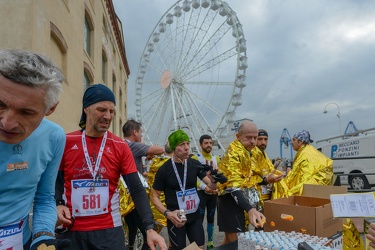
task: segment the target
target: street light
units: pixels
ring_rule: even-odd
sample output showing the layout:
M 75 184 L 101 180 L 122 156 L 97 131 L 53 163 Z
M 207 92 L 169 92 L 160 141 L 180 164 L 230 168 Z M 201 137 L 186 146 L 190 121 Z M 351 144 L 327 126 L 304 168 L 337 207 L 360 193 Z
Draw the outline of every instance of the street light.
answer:
M 325 107 L 323 112 L 324 114 L 328 113 L 327 109 L 327 105 L 328 106 L 332 104 L 337 106 L 338 110 L 337 114 L 336 115 L 339 119 L 339 128 L 340 130 L 339 131 L 341 136 L 341 122 L 340 109 L 339 105 L 337 103 L 331 102 L 333 103 L 328 103 Z

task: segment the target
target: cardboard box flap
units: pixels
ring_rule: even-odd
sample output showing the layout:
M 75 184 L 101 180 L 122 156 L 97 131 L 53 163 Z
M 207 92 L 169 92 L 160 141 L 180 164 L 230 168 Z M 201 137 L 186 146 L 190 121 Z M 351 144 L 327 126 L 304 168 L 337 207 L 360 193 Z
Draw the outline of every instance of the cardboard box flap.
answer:
M 331 194 L 342 194 L 347 193 L 347 186 L 326 186 L 320 185 L 304 184 L 302 196 L 306 196 L 313 197 L 329 199 Z
M 330 200 L 328 199 L 319 198 L 313 197 L 297 196 L 294 196 L 294 205 L 299 206 L 314 207 L 318 207 L 330 204 Z
M 292 196 L 287 198 L 282 198 L 269 201 L 266 202 L 268 202 L 280 204 L 282 204 L 294 206 L 315 207 L 318 207 L 330 204 L 330 200 L 328 199 L 318 198 L 314 197 L 296 196 Z
M 184 250 L 201 250 L 195 242 L 192 243 L 183 249 Z

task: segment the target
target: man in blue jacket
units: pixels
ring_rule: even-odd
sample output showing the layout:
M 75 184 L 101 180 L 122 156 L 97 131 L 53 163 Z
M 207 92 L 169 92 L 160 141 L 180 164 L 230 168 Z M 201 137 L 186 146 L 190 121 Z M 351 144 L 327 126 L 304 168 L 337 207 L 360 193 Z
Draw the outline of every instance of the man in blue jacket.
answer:
M 0 236 L 0 249 L 31 249 L 35 249 L 43 243 L 56 246 L 58 250 L 70 244 L 69 240 L 59 241 L 54 239 L 54 230 L 57 217 L 54 196 L 55 181 L 65 143 L 65 134 L 61 127 L 44 118 L 53 113 L 59 103 L 58 96 L 62 89 L 63 76 L 60 70 L 48 59 L 42 55 L 31 52 L 19 50 L 0 50 L 0 184 L 0 231 L 4 232 Z M 29 225 L 29 212 L 33 207 L 32 232 Z

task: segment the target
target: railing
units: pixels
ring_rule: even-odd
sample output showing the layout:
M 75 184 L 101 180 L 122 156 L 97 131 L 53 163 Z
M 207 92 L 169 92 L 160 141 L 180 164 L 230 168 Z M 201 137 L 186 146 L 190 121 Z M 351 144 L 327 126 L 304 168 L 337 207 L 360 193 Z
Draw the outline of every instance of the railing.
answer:
M 328 138 L 316 141 L 317 144 L 323 142 L 327 142 L 331 140 L 341 138 L 345 138 L 354 137 L 360 134 L 366 133 L 366 132 L 375 130 L 375 126 L 374 128 L 364 129 L 365 130 L 360 130 L 350 133 L 349 133 L 342 135 Z

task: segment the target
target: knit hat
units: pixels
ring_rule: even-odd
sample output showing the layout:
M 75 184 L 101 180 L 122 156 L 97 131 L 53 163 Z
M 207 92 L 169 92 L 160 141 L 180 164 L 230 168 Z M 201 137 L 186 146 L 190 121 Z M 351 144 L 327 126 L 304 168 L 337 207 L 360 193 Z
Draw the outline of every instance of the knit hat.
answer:
M 268 137 L 268 135 L 267 131 L 266 131 L 263 129 L 259 129 L 258 132 L 258 136 L 264 136 Z
M 293 137 L 305 143 L 311 143 L 314 141 L 310 139 L 310 135 L 308 131 L 303 130 L 300 132 L 296 133 Z
M 186 141 L 190 141 L 190 139 L 186 132 L 185 132 L 182 130 L 177 130 L 173 132 L 168 138 L 169 145 L 171 150 L 174 151 L 177 145 L 179 145 L 181 143 Z
M 87 88 L 84 94 L 82 102 L 83 106 L 82 109 L 82 113 L 79 125 L 82 129 L 85 129 L 86 125 L 86 114 L 83 109 L 93 104 L 104 101 L 110 101 L 114 103 L 116 105 L 115 97 L 112 91 L 106 86 L 102 84 L 94 84 Z

